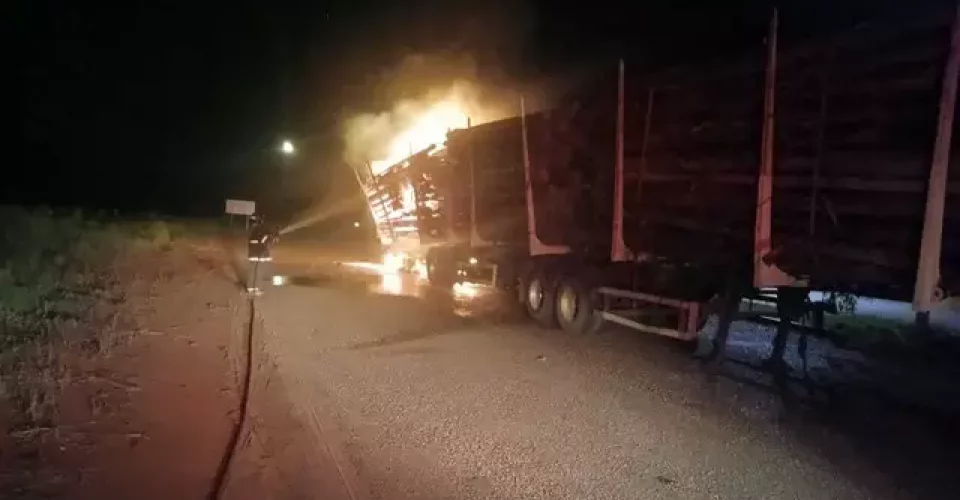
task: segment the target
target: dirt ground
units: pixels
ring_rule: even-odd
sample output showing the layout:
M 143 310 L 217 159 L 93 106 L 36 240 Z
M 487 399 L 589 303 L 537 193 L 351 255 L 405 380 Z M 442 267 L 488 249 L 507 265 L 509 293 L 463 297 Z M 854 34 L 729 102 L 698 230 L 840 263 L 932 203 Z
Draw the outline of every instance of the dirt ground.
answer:
M 295 412 L 289 400 L 290 389 L 282 379 L 275 361 L 264 344 L 262 324 L 258 322 L 254 334 L 253 379 L 250 392 L 250 403 L 246 420 L 223 495 L 226 500 L 297 499 L 323 498 L 330 500 L 359 498 L 345 479 L 340 465 L 326 446 L 312 446 L 305 437 L 311 435 L 304 423 L 312 420 L 314 416 Z
M 238 400 L 244 336 L 249 305 L 218 245 L 178 244 L 171 251 L 138 256 L 123 286 L 126 298 L 121 307 L 121 332 L 116 346 L 102 346 L 101 356 L 71 359 L 64 377 L 55 422 L 49 427 L 17 430 L 2 445 L 0 459 L 11 497 L 57 497 L 82 499 L 133 498 L 144 499 L 207 498 L 238 415 Z
M 253 324 L 252 338 L 251 379 L 246 417 L 226 480 L 222 498 L 229 500 L 300 499 L 324 498 L 329 500 L 362 498 L 344 458 L 338 452 L 339 436 L 325 436 L 327 440 L 316 440 L 311 430 L 327 417 L 315 408 L 304 410 L 305 406 L 292 404 L 296 396 L 300 379 L 283 376 L 276 356 L 277 348 L 271 341 L 274 337 L 264 327 L 261 317 L 264 297 L 256 297 L 254 304 L 256 319 Z M 243 283 L 252 273 L 245 261 L 245 248 L 236 247 L 226 251 L 232 255 L 233 274 Z M 260 278 L 259 286 L 269 293 L 272 286 L 269 278 L 274 268 L 264 264 L 257 274 Z M 238 347 L 235 352 L 247 352 Z
M 800 498 L 953 498 L 946 493 L 957 490 L 955 425 L 936 414 L 926 415 L 853 389 L 831 393 L 832 402 L 788 409 L 764 381 L 745 377 L 743 363 L 767 355 L 772 333 L 737 324 L 725 377 L 708 377 L 683 349 L 666 340 L 610 327 L 593 336 L 577 336 L 486 314 L 475 296 L 464 306 L 442 304 L 411 280 L 386 273 L 361 277 L 344 266 L 322 265 L 326 252 L 277 248 L 276 271 L 289 278 L 289 285 L 273 289 L 258 300 L 265 324 L 264 339 L 296 407 L 305 414 L 311 409 L 327 418 L 315 426 L 308 418 L 300 439 L 311 441 L 313 450 L 332 443 L 345 458 L 345 477 L 357 477 L 357 498 L 574 498 Z
M 465 317 L 434 300 L 402 296 L 386 281 L 375 283 L 339 275 L 300 283 L 277 263 L 275 271 L 291 277 L 291 285 L 271 289 L 252 303 L 260 320 L 253 322 L 252 369 L 246 412 L 240 412 L 251 314 L 241 260 L 219 243 L 183 245 L 133 264 L 127 278 L 116 342 L 101 346 L 98 358 L 78 357 L 70 360 L 54 425 L 0 433 L 0 498 L 157 499 L 210 498 L 234 429 L 244 417 L 221 497 L 230 500 L 321 498 L 845 498 L 937 498 L 942 486 L 955 483 L 947 468 L 931 464 L 952 462 L 956 453 L 939 454 L 922 421 L 886 418 L 867 429 L 860 420 L 851 423 L 858 433 L 826 429 L 825 423 L 794 424 L 776 421 L 773 399 L 728 382 L 706 386 L 688 360 L 648 337 L 607 335 L 571 338 L 523 324 Z M 295 268 L 312 269 L 318 254 L 295 255 Z M 874 450 L 879 435 L 890 445 Z

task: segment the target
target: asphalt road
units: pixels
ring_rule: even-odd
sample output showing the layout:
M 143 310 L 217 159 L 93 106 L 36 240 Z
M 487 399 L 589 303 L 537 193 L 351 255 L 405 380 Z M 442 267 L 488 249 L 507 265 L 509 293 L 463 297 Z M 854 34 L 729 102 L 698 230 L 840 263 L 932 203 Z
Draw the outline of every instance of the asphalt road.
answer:
M 594 336 L 574 336 L 530 325 L 504 305 L 504 298 L 475 289 L 435 290 L 411 276 L 383 272 L 375 264 L 352 260 L 348 253 L 301 246 L 276 249 L 272 272 L 287 278 L 282 286 L 267 287 L 258 302 L 267 348 L 303 423 L 303 443 L 332 461 L 345 485 L 343 498 L 704 499 L 794 499 L 949 498 L 943 493 L 958 486 L 949 462 L 956 459 L 919 420 L 892 420 L 870 427 L 844 417 L 827 419 L 796 410 L 786 413 L 775 394 L 726 377 L 708 378 L 685 351 L 668 340 L 609 327 Z

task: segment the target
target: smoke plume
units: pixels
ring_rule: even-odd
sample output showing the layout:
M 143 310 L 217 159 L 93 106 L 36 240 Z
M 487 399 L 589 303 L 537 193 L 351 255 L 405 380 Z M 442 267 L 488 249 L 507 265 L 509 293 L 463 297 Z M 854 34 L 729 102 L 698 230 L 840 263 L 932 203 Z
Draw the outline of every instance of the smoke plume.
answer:
M 469 57 L 432 56 L 418 55 L 405 58 L 398 66 L 380 75 L 380 82 L 376 87 L 378 100 L 382 102 L 392 102 L 384 111 L 355 113 L 346 119 L 343 126 L 344 142 L 344 159 L 348 164 L 355 165 L 385 158 L 389 153 L 388 149 L 392 141 L 410 127 L 427 112 L 439 104 L 445 103 L 454 104 L 468 116 L 473 125 L 517 115 L 520 89 L 505 87 L 492 83 L 488 76 L 486 84 Z

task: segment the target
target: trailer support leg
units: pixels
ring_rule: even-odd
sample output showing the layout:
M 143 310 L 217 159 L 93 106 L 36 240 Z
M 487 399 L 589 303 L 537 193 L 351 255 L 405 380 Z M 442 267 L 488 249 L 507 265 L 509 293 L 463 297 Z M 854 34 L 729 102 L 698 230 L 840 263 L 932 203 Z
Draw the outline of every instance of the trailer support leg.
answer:
M 783 364 L 786 347 L 790 331 L 789 321 L 784 315 L 780 314 L 779 318 L 780 320 L 777 326 L 776 335 L 772 343 L 772 347 L 770 357 L 764 362 L 776 369 L 774 365 Z
M 803 381 L 806 383 L 810 382 L 808 378 L 808 360 L 807 356 L 808 350 L 808 333 L 805 331 L 799 331 L 800 337 L 798 340 L 798 351 L 802 364 L 802 371 Z
M 772 372 L 774 376 L 774 380 L 777 386 L 782 388 L 786 383 L 786 376 L 790 368 L 784 358 L 787 343 L 791 328 L 790 320 L 782 314 L 780 314 L 775 337 L 773 343 L 770 357 L 763 362 L 764 367 Z
M 920 311 L 915 313 L 915 330 L 918 338 L 925 339 L 930 339 L 930 311 Z
M 710 370 L 714 370 L 721 366 L 726 356 L 726 349 L 731 325 L 738 311 L 741 298 L 741 293 L 735 288 L 731 287 L 724 293 L 719 302 L 718 325 L 716 334 L 711 351 L 704 359 L 705 364 Z
M 809 293 L 806 288 L 788 287 L 780 287 L 777 291 L 777 302 L 778 322 L 776 335 L 773 341 L 770 357 L 764 361 L 764 366 L 773 373 L 776 384 L 781 387 L 785 387 L 789 370 L 789 366 L 784 358 L 793 320 L 800 319 L 805 313 L 805 304 Z M 806 339 L 804 338 L 798 346 L 798 352 L 803 359 L 804 367 L 806 367 Z M 800 331 L 801 336 L 806 335 Z

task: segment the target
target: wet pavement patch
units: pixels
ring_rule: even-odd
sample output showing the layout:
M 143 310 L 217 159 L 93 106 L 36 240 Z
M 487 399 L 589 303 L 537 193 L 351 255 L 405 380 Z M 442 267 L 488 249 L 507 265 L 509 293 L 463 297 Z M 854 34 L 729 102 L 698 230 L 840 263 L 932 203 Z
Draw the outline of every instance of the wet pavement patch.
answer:
M 293 276 L 289 277 L 289 283 L 296 286 L 317 287 L 330 285 L 334 281 L 331 277 L 323 275 L 316 275 L 312 276 Z

